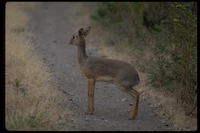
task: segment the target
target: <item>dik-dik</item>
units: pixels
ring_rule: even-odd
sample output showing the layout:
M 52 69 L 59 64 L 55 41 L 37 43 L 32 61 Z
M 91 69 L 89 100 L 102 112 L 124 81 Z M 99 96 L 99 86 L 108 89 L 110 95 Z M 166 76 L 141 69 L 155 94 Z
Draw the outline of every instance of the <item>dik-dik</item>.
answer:
M 94 110 L 94 92 L 95 82 L 103 81 L 104 82 L 109 82 L 113 83 L 119 87 L 122 90 L 134 97 L 134 102 L 133 106 L 129 119 L 134 119 L 136 116 L 138 112 L 139 94 L 133 87 L 140 83 L 140 79 L 138 73 L 133 66 L 132 66 L 128 63 L 123 61 L 111 59 L 105 59 L 100 57 L 96 57 L 88 56 L 86 53 L 85 46 L 85 42 L 86 44 L 85 38 L 90 32 L 91 27 L 87 27 L 84 31 L 84 28 L 79 29 L 77 33 L 73 34 L 73 35 L 69 43 L 69 44 L 78 46 L 77 57 L 78 61 L 82 72 L 88 80 L 88 114 L 92 114 Z

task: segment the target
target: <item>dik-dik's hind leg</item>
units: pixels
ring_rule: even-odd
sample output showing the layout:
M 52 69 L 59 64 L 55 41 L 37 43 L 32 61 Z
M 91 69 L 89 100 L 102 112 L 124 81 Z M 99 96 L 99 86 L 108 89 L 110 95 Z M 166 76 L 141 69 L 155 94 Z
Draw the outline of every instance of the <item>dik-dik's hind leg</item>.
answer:
M 123 91 L 131 95 L 131 97 L 132 95 L 134 99 L 133 103 L 134 101 L 133 107 L 131 111 L 129 119 L 133 119 L 137 116 L 138 110 L 139 98 L 139 94 L 135 89 L 134 91 L 133 87 L 131 88 L 124 85 L 123 87 L 122 84 L 118 84 L 116 83 L 114 84 L 118 85 L 119 88 Z
M 92 114 L 94 110 L 94 94 L 95 80 L 93 79 L 88 79 L 88 110 L 87 114 Z
M 129 120 L 130 119 L 134 119 L 137 115 L 138 111 L 139 97 L 139 93 L 135 90 L 133 88 L 130 90 L 130 94 L 134 97 L 134 102 L 132 110 L 130 114 Z

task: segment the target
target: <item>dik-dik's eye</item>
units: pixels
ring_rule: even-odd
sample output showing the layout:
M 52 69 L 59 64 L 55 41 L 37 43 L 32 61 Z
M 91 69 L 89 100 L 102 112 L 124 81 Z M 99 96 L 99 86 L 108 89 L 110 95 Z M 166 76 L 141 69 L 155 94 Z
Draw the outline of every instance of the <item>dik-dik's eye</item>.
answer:
M 76 36 L 73 36 L 72 39 L 75 40 L 76 38 Z

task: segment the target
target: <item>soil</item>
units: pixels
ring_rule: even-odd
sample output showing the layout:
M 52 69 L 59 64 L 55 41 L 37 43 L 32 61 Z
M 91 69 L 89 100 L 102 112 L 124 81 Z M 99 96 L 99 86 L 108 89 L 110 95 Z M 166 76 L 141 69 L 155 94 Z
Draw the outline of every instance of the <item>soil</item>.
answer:
M 163 117 L 158 115 L 158 108 L 150 107 L 151 101 L 141 96 L 140 98 L 138 116 L 133 120 L 129 120 L 129 114 L 132 107 L 133 99 L 131 96 L 121 91 L 111 83 L 97 82 L 95 89 L 95 110 L 93 115 L 86 115 L 87 107 L 87 79 L 81 75 L 79 66 L 76 55 L 77 50 L 76 46 L 69 45 L 69 41 L 74 31 L 79 29 L 73 29 L 76 20 L 72 18 L 77 14 L 75 8 L 69 3 L 47 2 L 49 3 L 39 3 L 35 9 L 29 12 L 30 17 L 29 30 L 32 34 L 31 40 L 33 43 L 36 50 L 41 54 L 41 58 L 51 67 L 54 74 L 54 79 L 59 85 L 60 89 L 68 100 L 63 100 L 63 102 L 60 106 L 64 108 L 69 108 L 72 112 L 70 116 L 64 116 L 62 124 L 60 124 L 60 130 L 89 131 L 168 131 L 172 129 L 172 126 L 166 123 L 163 123 L 164 119 Z M 97 55 L 98 47 L 87 47 L 87 53 L 90 55 Z

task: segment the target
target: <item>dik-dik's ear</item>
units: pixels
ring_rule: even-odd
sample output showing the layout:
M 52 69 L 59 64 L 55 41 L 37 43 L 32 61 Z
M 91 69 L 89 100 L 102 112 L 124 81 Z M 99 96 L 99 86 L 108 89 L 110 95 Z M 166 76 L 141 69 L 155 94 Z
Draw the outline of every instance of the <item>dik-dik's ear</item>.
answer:
M 80 35 L 78 36 L 84 35 L 86 37 L 90 32 L 91 27 L 88 27 L 84 30 L 83 28 L 79 29 L 78 33 Z
M 85 33 L 83 28 L 81 28 L 81 30 L 80 28 L 78 32 L 79 36 L 84 35 L 84 33 Z
M 84 32 L 85 38 L 90 32 L 91 26 L 90 28 L 90 26 L 85 29 L 85 34 Z

